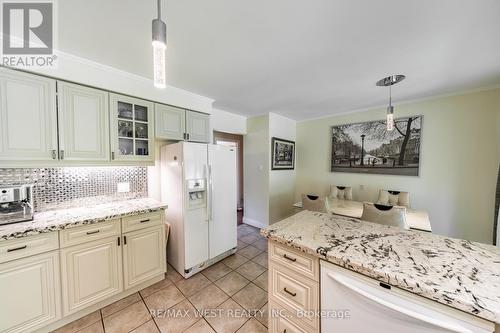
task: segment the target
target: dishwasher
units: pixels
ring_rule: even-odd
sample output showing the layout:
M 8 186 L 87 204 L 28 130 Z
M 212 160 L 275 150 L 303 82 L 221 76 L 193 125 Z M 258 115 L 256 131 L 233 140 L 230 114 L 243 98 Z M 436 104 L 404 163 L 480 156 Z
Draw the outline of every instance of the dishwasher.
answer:
M 494 324 L 490 322 L 422 297 L 388 285 L 325 261 L 321 261 L 321 333 L 356 333 L 360 332 L 381 333 L 391 332 L 406 333 L 492 333 L 495 329 Z

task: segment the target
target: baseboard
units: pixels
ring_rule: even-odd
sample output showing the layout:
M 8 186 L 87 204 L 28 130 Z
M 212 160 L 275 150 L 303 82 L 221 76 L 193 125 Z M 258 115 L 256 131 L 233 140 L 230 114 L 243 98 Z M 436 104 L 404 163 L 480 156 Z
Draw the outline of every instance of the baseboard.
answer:
M 268 225 L 256 220 L 243 216 L 243 223 L 246 224 L 259 228 L 264 228 L 268 226 Z

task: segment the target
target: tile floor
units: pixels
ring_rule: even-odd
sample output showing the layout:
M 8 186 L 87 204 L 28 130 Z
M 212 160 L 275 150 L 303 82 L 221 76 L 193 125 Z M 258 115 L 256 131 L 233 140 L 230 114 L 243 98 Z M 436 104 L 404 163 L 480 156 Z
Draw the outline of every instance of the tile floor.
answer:
M 142 333 L 173 332 L 206 333 L 213 332 L 224 333 L 228 332 L 249 333 L 267 332 L 267 241 L 258 233 L 258 229 L 243 224 L 238 227 L 238 248 L 237 253 L 210 267 L 186 280 L 181 277 L 172 267 L 168 267 L 165 279 L 153 285 L 90 314 L 55 331 L 59 333 L 77 333 L 127 332 Z

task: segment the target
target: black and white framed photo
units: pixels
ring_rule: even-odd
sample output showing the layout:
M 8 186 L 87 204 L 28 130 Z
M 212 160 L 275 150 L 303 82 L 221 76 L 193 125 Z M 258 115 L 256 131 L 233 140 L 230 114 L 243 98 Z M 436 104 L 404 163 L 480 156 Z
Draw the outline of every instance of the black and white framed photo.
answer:
M 398 118 L 394 120 L 394 130 L 387 132 L 385 120 L 367 122 L 333 126 L 331 130 L 332 138 L 331 161 L 331 172 L 345 172 L 413 176 L 419 176 L 420 158 L 420 149 L 422 126 L 422 116 L 409 116 L 411 117 Z
M 272 144 L 271 151 L 272 163 L 271 170 L 290 170 L 294 169 L 295 163 L 295 142 L 283 139 L 272 137 Z

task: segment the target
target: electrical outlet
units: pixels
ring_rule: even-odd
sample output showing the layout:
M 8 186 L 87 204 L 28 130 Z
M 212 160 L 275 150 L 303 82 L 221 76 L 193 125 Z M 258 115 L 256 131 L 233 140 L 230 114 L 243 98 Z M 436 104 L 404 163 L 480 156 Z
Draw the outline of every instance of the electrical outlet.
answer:
M 128 182 L 119 182 L 121 183 L 117 183 L 117 192 L 119 193 L 130 192 L 130 183 Z

